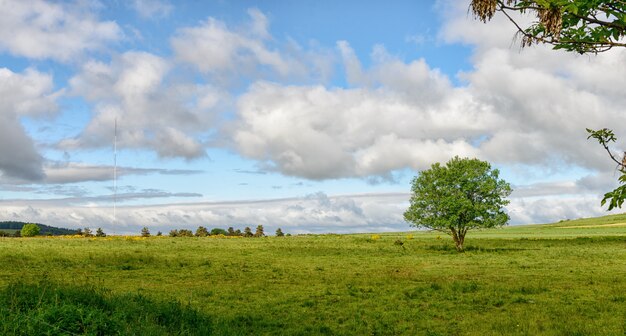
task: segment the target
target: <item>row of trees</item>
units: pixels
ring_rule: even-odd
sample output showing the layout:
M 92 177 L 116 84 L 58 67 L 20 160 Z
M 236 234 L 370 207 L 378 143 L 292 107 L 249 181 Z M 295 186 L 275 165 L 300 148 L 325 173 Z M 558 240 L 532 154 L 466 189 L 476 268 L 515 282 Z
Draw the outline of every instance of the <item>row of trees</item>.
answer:
M 90 228 L 86 227 L 84 229 L 80 229 L 80 228 L 76 230 L 76 235 L 78 235 L 86 237 L 105 237 L 107 236 L 102 229 L 103 228 L 97 228 L 95 235 Z
M 245 227 L 243 231 L 230 227 L 226 230 L 219 228 L 214 228 L 209 232 L 207 228 L 200 226 L 196 229 L 195 234 L 192 230 L 186 229 L 174 229 L 169 232 L 169 237 L 200 237 L 215 236 L 219 235 L 228 236 L 255 237 L 262 237 L 266 236 L 265 234 L 263 225 L 258 225 L 254 233 L 250 227 Z M 148 227 L 144 227 L 141 231 L 141 237 L 149 237 L 152 235 Z M 277 228 L 275 235 L 279 237 L 285 236 L 281 228 Z M 158 231 L 156 236 L 162 236 L 162 232 Z

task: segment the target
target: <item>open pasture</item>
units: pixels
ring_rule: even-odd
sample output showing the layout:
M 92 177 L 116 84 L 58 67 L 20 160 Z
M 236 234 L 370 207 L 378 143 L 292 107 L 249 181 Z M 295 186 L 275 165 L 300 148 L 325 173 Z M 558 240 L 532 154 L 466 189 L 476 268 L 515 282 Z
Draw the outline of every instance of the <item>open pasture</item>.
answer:
M 153 237 L 73 238 L 0 238 L 0 273 L 1 301 L 16 295 L 15 287 L 32 284 L 35 293 L 49 287 L 96 288 L 103 298 L 120 305 L 145 299 L 149 306 L 162 302 L 179 303 L 178 309 L 193 311 L 194 320 L 203 324 L 204 329 L 185 327 L 185 323 L 157 330 L 163 334 L 205 334 L 209 332 L 220 335 L 535 335 L 623 335 L 626 331 L 626 226 L 617 224 L 626 222 L 625 214 L 593 219 L 469 232 L 464 253 L 457 253 L 451 239 L 443 234 L 424 232 L 342 235 L 313 235 L 238 239 Z M 0 328 L 6 334 L 19 334 L 14 324 L 16 313 L 5 306 L 3 314 L 15 317 Z M 39 316 L 26 318 L 20 323 L 36 329 Z M 144 319 L 159 320 L 159 312 Z M 45 309 L 35 304 L 28 309 Z M 132 299 L 118 300 L 129 294 Z M 77 332 L 90 332 L 86 327 Z

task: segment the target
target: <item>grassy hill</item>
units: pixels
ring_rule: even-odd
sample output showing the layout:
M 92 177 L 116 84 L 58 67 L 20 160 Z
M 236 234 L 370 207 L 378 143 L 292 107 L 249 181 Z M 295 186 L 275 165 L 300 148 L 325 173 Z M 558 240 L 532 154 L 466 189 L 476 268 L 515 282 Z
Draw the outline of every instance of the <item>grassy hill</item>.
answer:
M 134 333 L 122 327 L 140 296 L 149 301 L 150 316 L 142 319 L 146 323 L 175 321 L 174 326 L 145 326 L 157 330 L 151 334 L 281 335 L 623 335 L 626 330 L 626 228 L 618 224 L 624 219 L 618 215 L 543 225 L 518 226 L 472 232 L 467 236 L 465 253 L 457 253 L 450 237 L 433 232 L 345 235 L 317 235 L 234 239 L 149 237 L 0 239 L 0 264 L 9 266 L 0 268 L 0 314 L 6 317 L 0 321 L 0 335 L 23 329 L 35 334 L 48 330 L 50 326 L 37 322 L 39 318 L 50 324 L 81 320 L 80 329 L 67 329 L 76 334 L 90 333 L 100 325 L 120 326 L 119 333 Z M 1 298 L 19 297 L 33 305 L 29 310 L 19 310 Z M 54 320 L 62 310 L 82 312 L 87 315 Z M 199 325 L 177 323 L 176 316 L 193 316 Z M 118 320 L 104 322 L 87 318 L 99 314 Z M 82 295 L 84 288 L 96 288 L 100 296 Z M 56 299 L 40 300 L 41 292 L 56 293 Z M 184 314 L 170 302 L 178 302 L 191 311 Z M 31 298 L 18 288 L 33 288 Z M 63 304 L 80 306 L 82 310 L 63 308 Z M 98 314 L 87 314 L 87 307 L 92 307 Z
M 42 224 L 36 223 L 41 229 L 40 235 L 54 235 L 52 236 L 61 235 L 71 235 L 75 234 L 76 230 L 55 227 Z M 28 224 L 24 222 L 12 221 L 4 221 L 0 223 L 0 231 L 6 232 L 10 234 L 15 234 L 13 233 L 22 229 L 23 225 Z

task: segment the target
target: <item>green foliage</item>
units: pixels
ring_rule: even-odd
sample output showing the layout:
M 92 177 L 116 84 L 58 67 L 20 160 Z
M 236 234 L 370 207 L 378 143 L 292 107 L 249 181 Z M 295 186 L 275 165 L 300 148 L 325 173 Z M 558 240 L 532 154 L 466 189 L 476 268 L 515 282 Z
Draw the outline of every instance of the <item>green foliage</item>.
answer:
M 497 10 L 503 13 L 512 21 L 511 12 L 529 13 L 537 18 L 528 27 L 522 27 L 519 23 L 514 22 L 522 36 L 522 46 L 529 46 L 535 43 L 547 43 L 553 45 L 555 49 L 561 49 L 582 54 L 603 52 L 614 47 L 626 47 L 623 39 L 626 35 L 626 2 L 617 0 L 476 0 L 472 0 L 470 6 L 476 17 L 484 22 L 490 20 Z
M 236 236 L 236 233 L 233 227 L 228 227 L 227 232 L 227 234 L 225 235 L 232 236 Z
M 169 234 L 170 237 L 194 237 L 194 233 L 190 230 L 186 229 L 182 229 L 178 230 L 171 230 Z
M 279 228 L 276 231 L 276 235 L 277 237 L 281 237 L 285 236 L 285 235 L 282 230 L 283 229 Z
M 263 225 L 258 225 L 254 234 L 254 237 L 263 237 L 265 236 L 264 231 Z
M 40 231 L 41 231 L 40 227 L 36 224 L 35 224 L 29 223 L 31 224 L 25 224 L 22 228 L 20 232 L 21 236 L 24 237 L 32 237 L 38 235 L 39 235 Z
M 244 229 L 243 236 L 246 237 L 252 237 L 253 235 L 253 234 L 250 227 L 245 227 Z
M 82 232 L 83 232 L 82 235 L 86 237 L 92 237 L 94 236 L 90 228 L 86 227 L 85 227 Z
M 220 228 L 213 228 L 211 231 L 211 235 L 226 235 L 229 233 L 225 230 Z
M 35 223 L 41 228 L 40 235 L 71 235 L 75 234 L 75 230 L 72 230 L 64 228 L 60 228 L 42 224 Z M 14 221 L 5 221 L 0 223 L 0 230 L 10 230 L 11 233 L 14 230 L 21 230 L 24 225 L 29 223 Z
M 203 226 L 199 226 L 196 231 L 195 234 L 196 237 L 207 237 L 209 234 L 208 230 L 204 227 Z
M 145 227 L 144 226 L 141 230 L 141 237 L 150 237 L 151 235 L 149 228 Z
M 101 227 L 96 230 L 96 232 L 95 236 L 98 237 L 106 237 L 106 232 L 105 234 Z
M 179 230 L 178 231 L 178 236 L 181 237 L 193 237 L 194 235 L 194 234 L 191 230 L 187 229 L 181 229 Z
M 587 128 L 586 130 L 589 134 L 588 139 L 595 139 L 599 144 L 603 146 L 612 160 L 618 164 L 621 175 L 618 179 L 620 186 L 613 190 L 604 194 L 601 204 L 603 206 L 609 201 L 608 211 L 609 211 L 615 208 L 621 208 L 626 198 L 626 168 L 625 164 L 626 156 L 626 152 L 622 161 L 618 160 L 613 154 L 609 148 L 609 144 L 617 140 L 612 130 L 606 128 L 598 130 L 594 130 Z
M 404 214 L 404 218 L 414 226 L 427 228 L 447 233 L 452 236 L 459 251 L 463 250 L 464 239 L 468 230 L 479 228 L 491 228 L 505 225 L 509 218 L 502 208 L 510 202 L 505 199 L 511 192 L 509 184 L 499 178 L 499 171 L 491 168 L 490 163 L 474 159 L 454 157 L 443 166 L 438 163 L 433 164 L 429 170 L 422 171 L 413 179 L 410 206 Z
M 173 301 L 158 302 L 137 294 L 113 295 L 103 288 L 88 286 L 75 286 L 55 284 L 47 281 L 31 284 L 17 281 L 0 291 L 0 313 L 3 317 L 0 321 L 0 334 L 5 335 L 173 335 L 208 335 L 212 333 L 212 320 L 192 308 Z

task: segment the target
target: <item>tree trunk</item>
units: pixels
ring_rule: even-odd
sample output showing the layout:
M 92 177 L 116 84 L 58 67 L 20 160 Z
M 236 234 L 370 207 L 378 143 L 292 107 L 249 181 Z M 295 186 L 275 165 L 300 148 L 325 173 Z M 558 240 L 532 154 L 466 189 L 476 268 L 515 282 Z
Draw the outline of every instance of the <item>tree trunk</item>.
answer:
M 465 234 L 464 230 L 460 230 L 458 231 L 453 227 L 451 227 L 452 236 L 455 243 L 456 248 L 458 252 L 463 252 L 463 246 L 464 242 Z

